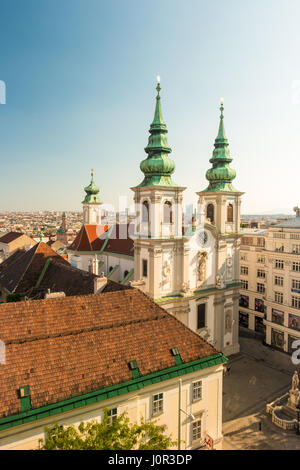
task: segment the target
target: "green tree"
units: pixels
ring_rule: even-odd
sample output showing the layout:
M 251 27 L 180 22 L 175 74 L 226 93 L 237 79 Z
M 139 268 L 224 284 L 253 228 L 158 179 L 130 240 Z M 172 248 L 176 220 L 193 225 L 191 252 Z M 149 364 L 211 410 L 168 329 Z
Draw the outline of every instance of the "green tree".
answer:
M 85 423 L 81 422 L 77 429 L 74 425 L 68 426 L 64 426 L 56 424 L 51 428 L 45 428 L 46 436 L 46 440 L 40 439 L 40 449 L 43 450 L 142 450 L 166 450 L 178 444 L 176 441 L 172 441 L 171 436 L 165 435 L 166 426 L 158 425 L 152 422 L 146 423 L 143 419 L 140 425 L 131 423 L 125 411 L 112 422 L 108 415 L 108 410 L 105 410 L 102 422 L 91 421 Z

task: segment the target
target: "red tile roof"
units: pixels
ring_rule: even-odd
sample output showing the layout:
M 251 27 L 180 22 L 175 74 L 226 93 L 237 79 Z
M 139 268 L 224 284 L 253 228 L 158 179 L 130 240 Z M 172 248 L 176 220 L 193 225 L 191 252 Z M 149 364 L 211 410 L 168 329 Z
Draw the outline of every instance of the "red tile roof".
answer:
M 64 292 L 66 296 L 91 294 L 94 293 L 94 280 L 97 276 L 89 272 L 78 269 L 70 266 L 68 262 L 61 256 L 44 243 L 40 242 L 28 251 L 18 250 L 0 265 L 0 286 L 4 287 L 11 292 L 24 294 L 31 299 L 39 299 L 44 297 L 49 288 L 52 292 Z M 109 291 L 123 290 L 125 287 L 118 283 L 109 280 L 104 290 Z M 47 260 L 51 261 L 44 272 L 40 284 L 36 287 L 37 282 L 41 276 Z
M 33 246 L 31 249 L 24 253 L 20 252 L 19 256 L 11 257 L 8 258 L 5 263 L 0 264 L 0 285 L 4 286 L 10 292 L 16 292 L 23 293 L 34 286 L 37 282 L 41 274 L 47 260 L 50 258 L 58 263 L 69 265 L 69 263 L 43 242 L 40 242 Z
M 4 243 L 8 244 L 20 237 L 26 234 L 19 232 L 10 232 L 0 237 L 0 243 Z
M 184 363 L 212 356 L 218 353 L 215 349 L 174 317 L 165 311 L 139 290 L 133 289 L 94 295 L 0 304 L 0 322 L 1 340 L 6 344 L 6 364 L 0 365 L 0 418 L 20 412 L 20 400 L 17 393 L 20 386 L 30 385 L 32 409 L 127 381 L 133 378 L 128 366 L 129 361 L 136 360 L 141 376 L 176 366 L 175 359 L 169 349 L 177 347 Z
M 133 240 L 130 238 L 131 228 L 130 224 L 102 225 L 92 225 L 84 224 L 80 231 L 68 249 L 72 251 L 81 251 L 85 252 L 94 251 L 100 251 L 105 243 L 109 234 L 109 239 L 105 247 L 104 251 L 117 253 L 126 255 L 133 256 Z

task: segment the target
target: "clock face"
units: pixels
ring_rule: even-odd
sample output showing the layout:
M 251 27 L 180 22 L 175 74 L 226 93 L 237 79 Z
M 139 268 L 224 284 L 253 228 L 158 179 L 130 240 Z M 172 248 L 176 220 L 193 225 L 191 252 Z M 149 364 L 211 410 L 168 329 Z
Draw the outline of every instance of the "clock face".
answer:
M 199 232 L 198 237 L 198 239 L 201 244 L 201 245 L 205 245 L 207 241 L 208 238 L 207 235 L 206 231 L 202 230 L 204 231 Z

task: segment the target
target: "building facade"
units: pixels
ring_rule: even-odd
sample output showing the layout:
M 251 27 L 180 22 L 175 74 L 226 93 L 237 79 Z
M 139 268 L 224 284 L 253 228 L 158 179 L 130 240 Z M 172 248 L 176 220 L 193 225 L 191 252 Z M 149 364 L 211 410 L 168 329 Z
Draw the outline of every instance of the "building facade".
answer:
M 293 351 L 292 345 L 293 341 L 300 338 L 300 257 L 300 211 L 296 208 L 296 217 L 292 218 L 270 227 L 266 230 L 257 234 L 246 234 L 242 237 L 240 268 L 241 279 L 240 316 L 240 323 L 249 328 L 263 333 L 267 344 L 289 353 Z
M 224 108 L 222 103 L 218 133 L 210 162 L 212 166 L 205 175 L 209 183 L 207 188 L 198 192 L 198 209 L 197 222 L 191 227 L 183 229 L 183 193 L 186 187 L 178 185 L 173 179 L 176 164 L 170 157 L 171 149 L 168 144 L 166 124 L 163 120 L 160 94 L 161 88 L 158 82 L 154 118 L 150 127 L 148 144 L 145 150 L 147 157 L 139 166 L 145 177 L 140 184 L 132 188 L 136 210 L 135 221 L 123 229 L 119 223 L 114 227 L 102 225 L 89 215 L 99 203 L 98 190 L 92 181 L 90 187 L 85 188 L 88 197 L 83 201 L 84 225 L 74 242 L 68 249 L 69 260 L 72 265 L 87 270 L 95 266 L 111 279 L 124 283 L 129 282 L 151 297 L 190 328 L 205 338 L 227 355 L 239 352 L 238 331 L 239 268 L 240 222 L 240 206 L 242 193 L 234 188 L 232 182 L 237 173 L 230 166 L 231 160 L 228 141 L 224 128 Z M 120 235 L 121 228 L 124 233 Z
M 112 420 L 126 410 L 131 422 L 154 421 L 166 426 L 166 432 L 176 441 L 179 434 L 178 413 L 181 413 L 180 433 L 182 441 L 181 449 L 194 449 L 205 448 L 207 440 L 212 440 L 214 449 L 222 449 L 222 388 L 224 355 L 187 328 L 137 289 L 128 288 L 117 292 L 106 292 L 99 295 L 78 296 L 21 302 L 0 305 L 1 344 L 5 345 L 5 354 L 1 356 L 0 369 L 0 449 L 38 449 L 38 440 L 45 437 L 45 427 L 58 423 L 62 425 L 78 424 L 83 421 L 102 420 L 104 409 L 109 409 Z

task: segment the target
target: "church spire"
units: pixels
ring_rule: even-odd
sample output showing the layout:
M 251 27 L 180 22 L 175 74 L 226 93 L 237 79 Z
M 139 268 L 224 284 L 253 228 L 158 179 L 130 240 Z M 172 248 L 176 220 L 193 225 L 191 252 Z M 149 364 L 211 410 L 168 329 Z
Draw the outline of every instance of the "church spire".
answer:
M 94 178 L 94 171 L 92 168 L 91 173 L 91 180 L 90 184 L 86 187 L 85 186 L 84 190 L 86 193 L 86 195 L 83 201 L 83 203 L 93 203 L 100 204 L 101 202 L 99 198 L 99 188 L 95 185 Z
M 221 97 L 220 120 L 218 134 L 215 140 L 212 158 L 208 161 L 214 166 L 206 172 L 206 178 L 209 182 L 209 187 L 204 191 L 226 191 L 237 192 L 232 185 L 232 180 L 236 177 L 236 173 L 234 169 L 230 168 L 229 164 L 233 161 L 230 156 L 229 145 L 225 132 L 224 123 L 224 117 L 223 113 L 224 109 L 223 100 Z
M 143 182 L 137 187 L 152 186 L 177 186 L 170 177 L 175 170 L 175 165 L 172 159 L 168 155 L 173 150 L 168 146 L 167 135 L 167 127 L 163 120 L 162 114 L 160 93 L 161 89 L 160 82 L 160 77 L 157 77 L 157 91 L 155 111 L 153 121 L 150 126 L 150 134 L 147 147 L 146 146 L 145 151 L 149 156 L 141 162 L 140 167 L 145 176 Z

